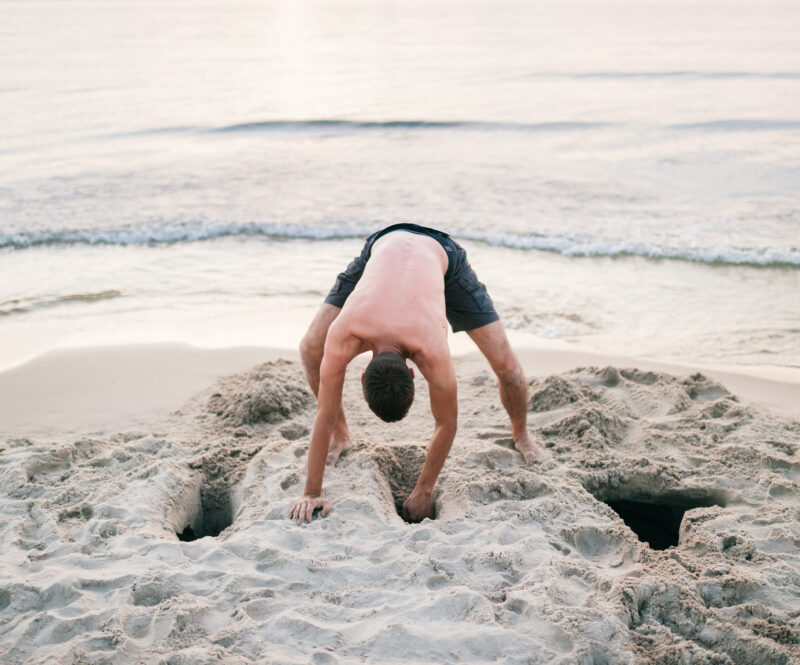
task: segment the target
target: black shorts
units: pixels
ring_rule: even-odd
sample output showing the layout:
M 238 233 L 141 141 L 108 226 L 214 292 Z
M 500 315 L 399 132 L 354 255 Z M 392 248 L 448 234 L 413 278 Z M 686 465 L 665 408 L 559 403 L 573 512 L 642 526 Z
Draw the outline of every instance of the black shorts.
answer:
M 444 276 L 444 292 L 447 318 L 454 332 L 473 330 L 500 319 L 484 284 L 479 281 L 476 274 L 467 261 L 465 250 L 446 233 L 414 224 L 403 223 L 390 226 L 369 236 L 360 255 L 356 257 L 338 277 L 324 302 L 341 308 L 361 277 L 371 253 L 372 246 L 377 239 L 392 231 L 403 230 L 431 237 L 438 241 L 446 251 L 448 258 L 448 268 Z

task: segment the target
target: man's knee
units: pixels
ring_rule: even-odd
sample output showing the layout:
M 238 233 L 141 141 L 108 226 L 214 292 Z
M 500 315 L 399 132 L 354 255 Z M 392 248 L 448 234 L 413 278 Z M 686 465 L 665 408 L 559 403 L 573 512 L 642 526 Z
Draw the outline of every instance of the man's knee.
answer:
M 302 339 L 299 346 L 300 355 L 303 360 L 309 360 L 317 358 L 321 358 L 324 352 L 324 348 L 325 336 L 320 334 L 312 329 L 310 329 Z
M 324 352 L 324 347 L 329 327 L 338 315 L 341 309 L 327 304 L 323 304 L 311 324 L 305 335 L 301 340 L 299 350 L 303 360 L 321 360 Z
M 519 361 L 514 352 L 509 349 L 508 352 L 503 354 L 497 358 L 492 366 L 494 371 L 497 376 L 499 381 L 505 384 L 520 385 L 526 382 L 525 376 Z

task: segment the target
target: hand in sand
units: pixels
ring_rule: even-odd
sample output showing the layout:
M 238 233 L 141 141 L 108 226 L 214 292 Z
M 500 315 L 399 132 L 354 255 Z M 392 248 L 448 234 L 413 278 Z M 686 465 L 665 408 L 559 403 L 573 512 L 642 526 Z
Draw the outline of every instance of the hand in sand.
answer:
M 550 460 L 550 455 L 537 443 L 531 437 L 526 431 L 514 439 L 515 447 L 523 456 L 525 463 L 529 466 L 533 464 L 542 464 Z
M 417 523 L 428 517 L 433 517 L 433 506 L 432 493 L 428 492 L 423 492 L 415 490 L 404 503 L 401 511 L 403 519 L 407 522 L 413 523 Z
M 324 517 L 330 512 L 331 508 L 330 503 L 324 498 L 306 495 L 295 503 L 292 507 L 288 517 L 301 523 L 306 522 L 311 522 L 315 510 L 320 509 L 321 511 L 320 516 Z

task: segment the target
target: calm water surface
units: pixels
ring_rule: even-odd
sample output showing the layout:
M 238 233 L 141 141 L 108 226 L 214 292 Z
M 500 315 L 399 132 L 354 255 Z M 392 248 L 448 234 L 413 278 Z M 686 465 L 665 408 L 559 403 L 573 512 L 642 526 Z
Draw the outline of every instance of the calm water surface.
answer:
M 0 367 L 55 345 L 138 340 L 293 345 L 338 270 L 360 249 L 360 238 L 380 226 L 407 220 L 443 228 L 463 241 L 509 326 L 541 338 L 569 340 L 601 351 L 697 361 L 800 365 L 800 5 L 793 2 L 488 2 L 67 2 L 0 2 L 0 342 Z

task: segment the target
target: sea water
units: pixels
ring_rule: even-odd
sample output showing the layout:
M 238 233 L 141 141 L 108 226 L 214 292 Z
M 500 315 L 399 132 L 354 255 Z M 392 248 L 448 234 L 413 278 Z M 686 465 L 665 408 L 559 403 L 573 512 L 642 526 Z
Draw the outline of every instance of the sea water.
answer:
M 723 0 L 559 1 L 466 0 L 433 2 L 372 0 L 235 2 L 23 1 L 5 0 L 0 12 L 0 368 L 59 345 L 179 340 L 202 345 L 256 344 L 294 346 L 334 279 L 373 230 L 402 220 L 441 228 L 463 243 L 507 326 L 534 344 L 555 340 L 608 353 L 702 362 L 800 365 L 800 3 Z

